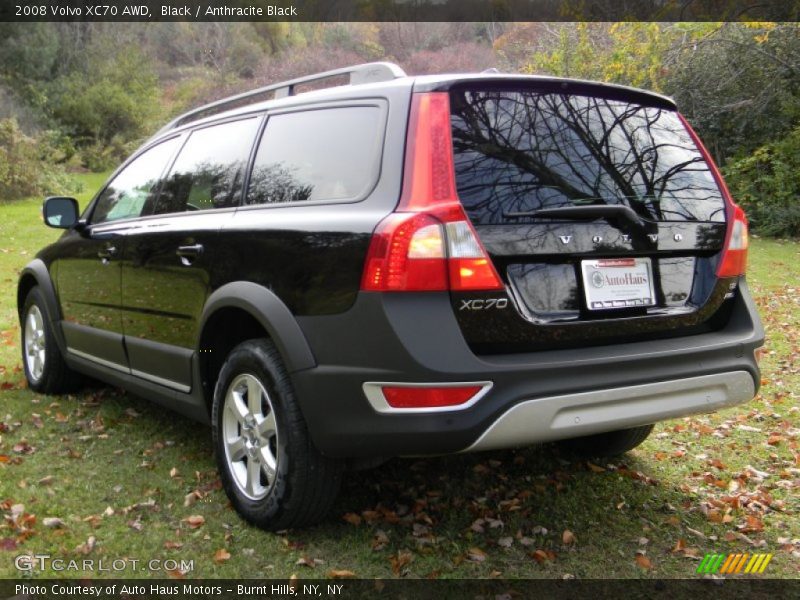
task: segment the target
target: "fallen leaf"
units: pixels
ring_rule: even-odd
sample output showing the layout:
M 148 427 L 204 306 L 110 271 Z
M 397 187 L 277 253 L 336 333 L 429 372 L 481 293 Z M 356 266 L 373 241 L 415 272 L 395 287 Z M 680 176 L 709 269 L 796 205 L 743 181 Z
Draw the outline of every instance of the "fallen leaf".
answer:
M 181 520 L 188 524 L 191 529 L 196 529 L 202 526 L 205 522 L 205 518 L 201 515 L 192 515 Z
M 52 475 L 48 475 L 48 476 L 41 478 L 38 482 L 38 484 L 43 486 L 47 486 L 51 485 L 54 481 L 55 479 Z
M 96 544 L 96 536 L 90 536 L 85 543 L 76 546 L 75 551 L 81 554 L 85 555 L 90 553 L 94 548 Z
M 42 521 L 43 525 L 48 528 L 62 528 L 66 525 L 62 519 L 57 517 L 45 517 Z
M 475 547 L 471 547 L 467 552 L 467 559 L 474 562 L 481 562 L 485 561 L 487 557 L 486 553 L 479 548 Z
M 350 578 L 355 578 L 356 574 L 350 570 L 330 570 L 327 575 L 331 578 L 335 579 Z
M 562 543 L 565 545 L 571 545 L 576 544 L 577 540 L 574 534 L 569 530 L 565 530 L 562 534 Z
M 763 531 L 764 527 L 763 522 L 757 517 L 753 515 L 747 515 L 746 520 L 746 524 L 739 526 L 740 531 L 745 532 L 758 532 Z
M 375 534 L 372 541 L 371 546 L 374 551 L 377 551 L 382 549 L 388 545 L 389 541 L 388 535 L 382 530 L 378 530 Z
M 350 524 L 355 526 L 359 526 L 362 522 L 362 517 L 357 514 L 353 513 L 348 513 L 343 515 L 342 519 L 346 522 Z
M 174 569 L 176 570 L 167 570 L 167 573 L 170 578 L 177 579 L 185 579 L 186 577 L 184 572 L 180 570 Z
M 30 445 L 26 440 L 23 440 L 18 443 L 14 445 L 12 449 L 15 453 L 22 454 L 31 454 L 35 452 L 36 448 Z
M 556 556 L 554 552 L 547 550 L 538 549 L 529 554 L 537 563 L 541 563 L 549 561 L 555 560 Z
M 499 538 L 497 542 L 500 547 L 508 548 L 512 547 L 513 543 L 513 537 L 510 536 L 506 537 Z
M 175 478 L 179 476 L 179 472 L 177 468 L 175 467 L 173 467 L 169 472 L 169 474 L 171 478 Z
M 15 539 L 11 538 L 2 538 L 0 541 L 0 550 L 7 551 L 14 551 L 17 547 L 17 543 Z
M 393 573 L 397 576 L 399 576 L 402 569 L 412 561 L 413 557 L 410 551 L 405 550 L 401 550 L 397 552 L 397 554 L 389 557 L 390 565 L 391 563 Z
M 220 564 L 227 561 L 231 558 L 231 554 L 225 549 L 219 549 L 214 555 L 213 559 L 215 563 Z
M 317 565 L 325 564 L 323 560 L 315 558 L 311 558 L 307 556 L 303 556 L 297 560 L 295 564 L 301 566 L 306 566 L 314 569 Z
M 165 541 L 163 545 L 165 549 L 179 549 L 183 547 L 183 543 L 174 541 L 167 540 L 169 541 Z
M 195 504 L 197 500 L 202 499 L 203 493 L 198 490 L 195 490 L 185 495 L 184 500 L 184 504 L 183 502 L 184 507 L 189 507 Z
M 650 560 L 646 556 L 642 554 L 636 554 L 635 560 L 638 566 L 646 570 L 652 569 L 652 564 Z

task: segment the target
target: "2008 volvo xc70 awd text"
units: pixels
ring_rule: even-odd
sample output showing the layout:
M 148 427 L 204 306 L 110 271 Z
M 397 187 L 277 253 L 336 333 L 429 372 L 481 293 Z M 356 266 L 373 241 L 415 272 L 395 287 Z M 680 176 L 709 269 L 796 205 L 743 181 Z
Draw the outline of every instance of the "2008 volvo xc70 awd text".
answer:
M 576 80 L 496 74 L 408 77 L 395 64 L 373 63 L 285 82 L 198 108 L 166 126 L 117 170 L 80 216 L 73 198 L 51 197 L 43 205 L 46 223 L 66 231 L 22 271 L 18 289 L 25 372 L 32 390 L 63 393 L 86 375 L 118 385 L 213 426 L 214 448 L 225 490 L 239 513 L 258 526 L 277 530 L 321 520 L 334 500 L 345 466 L 386 457 L 475 451 L 557 441 L 577 453 L 615 455 L 639 445 L 659 420 L 728 407 L 754 398 L 760 380 L 755 354 L 764 334 L 744 278 L 748 243 L 746 217 L 731 198 L 709 154 L 669 98 L 641 90 Z M 348 75 L 350 84 L 300 93 L 296 87 Z

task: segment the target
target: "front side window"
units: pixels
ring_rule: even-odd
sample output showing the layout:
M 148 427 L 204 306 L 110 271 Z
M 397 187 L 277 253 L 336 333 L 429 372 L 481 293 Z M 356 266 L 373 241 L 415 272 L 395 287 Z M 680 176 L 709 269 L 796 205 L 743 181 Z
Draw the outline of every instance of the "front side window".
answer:
M 155 213 L 160 214 L 222 208 L 236 206 L 240 198 L 247 161 L 258 129 L 260 118 L 251 118 L 207 127 L 192 132 L 166 179 L 158 201 Z
M 90 221 L 95 224 L 130 218 L 136 218 L 149 211 L 152 207 L 160 178 L 177 147 L 178 138 L 173 138 L 145 151 L 124 168 L 107 186 L 98 198 Z
M 323 200 L 338 200 L 355 199 L 367 192 L 375 180 L 380 153 L 380 141 L 382 137 L 381 110 L 375 106 L 341 107 L 270 116 L 258 149 L 246 199 L 246 204 L 269 204 Z

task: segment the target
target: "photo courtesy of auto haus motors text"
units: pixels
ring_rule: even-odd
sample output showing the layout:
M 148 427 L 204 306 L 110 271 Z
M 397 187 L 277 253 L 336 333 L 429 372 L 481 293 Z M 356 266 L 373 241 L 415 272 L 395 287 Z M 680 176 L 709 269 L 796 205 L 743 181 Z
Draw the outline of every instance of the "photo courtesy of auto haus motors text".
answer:
M 98 598 L 119 597 L 177 597 L 182 598 L 195 596 L 210 597 L 230 596 L 235 597 L 340 597 L 343 593 L 344 585 L 335 583 L 295 584 L 290 583 L 217 585 L 166 582 L 156 583 L 133 582 L 129 583 L 66 583 L 62 582 L 43 585 L 32 583 L 16 584 L 14 590 L 17 596 L 26 597 L 66 597 L 73 598 L 94 597 Z

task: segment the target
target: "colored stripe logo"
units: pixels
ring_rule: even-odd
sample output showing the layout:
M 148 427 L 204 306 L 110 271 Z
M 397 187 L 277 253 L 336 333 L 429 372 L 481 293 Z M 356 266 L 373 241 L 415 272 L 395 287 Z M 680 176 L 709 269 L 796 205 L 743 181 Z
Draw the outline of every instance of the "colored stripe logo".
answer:
M 763 573 L 774 554 L 744 554 L 706 554 L 696 570 L 697 574 L 714 574 Z

